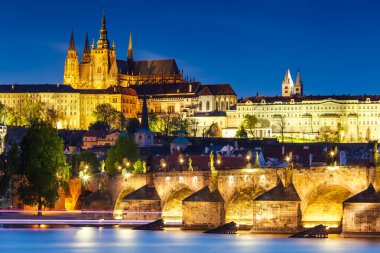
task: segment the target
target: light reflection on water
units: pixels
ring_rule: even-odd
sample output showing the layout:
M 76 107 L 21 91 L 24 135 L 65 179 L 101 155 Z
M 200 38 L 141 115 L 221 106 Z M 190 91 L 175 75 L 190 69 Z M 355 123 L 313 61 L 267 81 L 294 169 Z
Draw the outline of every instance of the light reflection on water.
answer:
M 246 233 L 235 235 L 226 235 L 204 234 L 198 232 L 180 231 L 138 231 L 127 229 L 123 229 L 91 228 L 85 227 L 83 228 L 49 229 L 0 229 L 0 252 L 37 252 L 41 253 L 48 252 L 58 253 L 63 252 L 78 252 L 82 253 L 91 252 L 117 252 L 140 253 L 206 253 L 210 252 L 227 253 L 232 252 L 236 253 L 261 252 L 350 252 L 380 252 L 380 239 L 343 239 L 339 238 L 319 239 L 289 239 L 283 236 L 275 235 L 271 236 L 257 235 Z

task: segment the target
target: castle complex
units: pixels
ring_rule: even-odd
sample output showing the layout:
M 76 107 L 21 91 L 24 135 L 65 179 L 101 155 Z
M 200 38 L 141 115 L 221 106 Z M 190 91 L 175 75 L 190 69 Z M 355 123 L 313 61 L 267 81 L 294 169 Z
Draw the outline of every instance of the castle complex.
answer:
M 206 85 L 196 82 L 190 82 L 184 78 L 174 59 L 156 60 L 135 60 L 132 44 L 132 33 L 129 39 L 129 44 L 126 60 L 117 59 L 115 42 L 109 42 L 105 16 L 102 17 L 99 40 L 90 46 L 89 36 L 86 35 L 83 53 L 80 60 L 75 46 L 74 33 L 71 34 L 64 70 L 63 84 L 30 85 L 4 84 L 0 85 L 0 102 L 6 106 L 21 111 L 24 103 L 39 101 L 46 103 L 48 107 L 61 111 L 64 117 L 57 125 L 59 128 L 86 129 L 94 121 L 93 112 L 98 104 L 109 103 L 127 118 L 140 117 L 143 96 L 147 96 L 147 105 L 150 112 L 176 114 L 199 121 L 198 137 L 215 122 L 220 129 L 223 137 L 234 137 L 246 114 L 254 115 L 261 120 L 270 121 L 267 125 L 258 124 L 252 137 L 261 138 L 280 136 L 293 139 L 311 140 L 320 139 L 324 136 L 333 135 L 344 141 L 364 141 L 380 139 L 380 95 L 368 95 L 316 96 L 304 95 L 303 84 L 299 70 L 294 83 L 289 68 L 286 72 L 281 88 L 282 96 L 260 96 L 241 98 L 239 102 L 236 95 L 230 84 Z

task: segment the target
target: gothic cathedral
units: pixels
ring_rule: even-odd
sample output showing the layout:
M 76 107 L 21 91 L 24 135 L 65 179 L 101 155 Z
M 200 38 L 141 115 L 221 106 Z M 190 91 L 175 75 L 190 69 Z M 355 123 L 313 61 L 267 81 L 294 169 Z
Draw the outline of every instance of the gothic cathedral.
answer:
M 131 85 L 167 83 L 183 83 L 183 73 L 179 71 L 178 67 L 174 59 L 135 61 L 133 57 L 132 38 L 132 34 L 130 34 L 127 58 L 127 60 L 122 60 L 116 59 L 116 47 L 113 41 L 112 46 L 108 40 L 105 15 L 103 17 L 100 32 L 100 36 L 97 44 L 93 41 L 90 49 L 88 34 L 86 36 L 84 49 L 80 63 L 78 55 L 75 45 L 73 31 L 71 34 L 70 42 L 65 63 L 64 76 L 64 84 L 70 85 L 75 89 L 106 89 L 112 86 L 122 86 L 127 87 Z

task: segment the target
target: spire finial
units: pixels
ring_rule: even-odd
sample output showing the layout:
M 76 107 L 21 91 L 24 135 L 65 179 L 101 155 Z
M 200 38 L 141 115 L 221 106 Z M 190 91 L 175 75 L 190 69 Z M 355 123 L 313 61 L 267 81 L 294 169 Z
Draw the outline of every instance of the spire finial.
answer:
M 132 50 L 132 32 L 130 32 L 129 41 L 129 43 L 128 50 Z
M 72 28 L 70 39 L 69 50 L 75 50 L 74 35 L 73 29 Z
M 303 84 L 302 79 L 300 74 L 300 70 L 298 67 L 298 71 L 295 84 L 295 93 L 298 94 L 303 95 Z
M 133 60 L 133 53 L 132 38 L 132 32 L 130 32 L 129 41 L 128 49 L 128 53 L 127 58 L 131 60 Z
M 89 46 L 88 31 L 86 34 L 84 50 L 83 51 L 82 59 L 82 63 L 89 63 L 90 61 L 91 54 Z
M 105 30 L 106 24 L 105 12 L 103 10 L 102 21 L 102 28 L 104 28 Z
M 88 32 L 86 32 L 85 45 L 84 50 L 89 50 L 89 43 Z
M 104 12 L 103 11 L 102 22 L 100 32 L 100 37 L 97 43 L 98 44 L 98 48 L 102 49 L 103 48 L 109 48 L 109 42 L 107 36 L 106 19 Z

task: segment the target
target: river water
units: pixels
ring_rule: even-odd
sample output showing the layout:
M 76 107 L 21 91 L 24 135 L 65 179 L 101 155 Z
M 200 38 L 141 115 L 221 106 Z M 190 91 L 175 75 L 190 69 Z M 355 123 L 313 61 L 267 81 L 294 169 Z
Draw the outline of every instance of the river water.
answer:
M 43 229 L 0 229 L 0 252 L 34 252 L 43 253 L 78 252 L 82 253 L 91 252 L 98 252 L 153 253 L 206 253 L 211 252 L 224 253 L 235 252 L 233 253 L 248 252 L 329 252 L 380 252 L 380 240 L 376 239 L 354 239 L 340 238 L 318 239 L 293 239 L 277 236 L 269 236 L 244 233 L 245 234 L 229 235 L 203 234 L 198 232 L 190 232 L 167 230 L 169 231 L 136 231 L 128 229 L 119 229 L 93 228 L 85 227 L 83 228 Z

